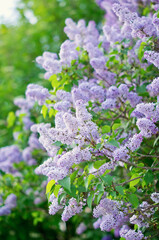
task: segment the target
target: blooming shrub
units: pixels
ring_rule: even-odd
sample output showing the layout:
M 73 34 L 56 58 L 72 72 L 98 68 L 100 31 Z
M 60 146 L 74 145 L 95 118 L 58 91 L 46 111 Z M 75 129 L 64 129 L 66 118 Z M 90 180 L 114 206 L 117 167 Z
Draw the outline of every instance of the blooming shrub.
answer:
M 69 38 L 61 46 L 59 54 L 44 52 L 42 56 L 36 58 L 37 63 L 46 70 L 45 77 L 51 82 L 52 88 L 48 89 L 35 84 L 28 85 L 26 92 L 27 103 L 17 101 L 17 105 L 27 112 L 31 102 L 39 105 L 44 119 L 39 118 L 34 125 L 28 118 L 25 122 L 27 114 L 23 119 L 25 128 L 30 128 L 34 136 L 39 135 L 39 143 L 35 142 L 45 153 L 42 164 L 36 168 L 35 173 L 46 176 L 48 181 L 46 191 L 49 203 L 49 214 L 54 215 L 58 212 L 61 213 L 61 218 L 64 222 L 76 215 L 84 216 L 89 208 L 94 219 L 92 224 L 95 229 L 100 228 L 101 231 L 114 233 L 116 237 L 128 240 L 157 239 L 159 235 L 158 215 L 159 191 L 159 168 L 158 163 L 159 155 L 158 151 L 159 101 L 158 53 L 159 48 L 158 33 L 158 1 L 104 1 L 97 1 L 100 6 L 106 10 L 106 22 L 101 33 L 97 29 L 94 22 L 90 21 L 87 26 L 84 20 L 79 20 L 77 24 L 71 19 L 66 19 L 66 26 L 64 30 Z M 30 154 L 33 144 L 29 137 L 29 148 L 23 150 L 23 159 L 33 160 Z M 89 226 L 83 220 L 76 230 L 77 234 L 83 234 Z

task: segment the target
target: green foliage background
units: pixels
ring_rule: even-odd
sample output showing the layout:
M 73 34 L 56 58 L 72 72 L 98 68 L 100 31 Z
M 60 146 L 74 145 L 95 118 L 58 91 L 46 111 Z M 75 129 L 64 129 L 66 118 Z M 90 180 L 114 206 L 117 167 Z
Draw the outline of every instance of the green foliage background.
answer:
M 7 127 L 7 118 L 8 112 L 16 110 L 13 104 L 13 100 L 16 96 L 23 95 L 27 86 L 30 82 L 34 83 L 43 81 L 44 86 L 46 83 L 43 78 L 43 71 L 38 68 L 35 63 L 34 59 L 45 51 L 58 52 L 61 44 L 67 37 L 63 31 L 65 24 L 65 19 L 69 17 L 76 21 L 82 18 L 87 22 L 90 20 L 94 20 L 99 25 L 103 18 L 104 13 L 96 4 L 94 0 L 85 1 L 87 0 L 20 0 L 17 5 L 17 11 L 19 15 L 19 19 L 16 25 L 1 24 L 0 28 L 0 103 L 1 114 L 0 115 L 0 147 L 8 145 L 12 142 L 12 132 Z M 35 24 L 31 24 L 27 17 L 27 13 L 31 13 L 36 17 L 37 21 Z

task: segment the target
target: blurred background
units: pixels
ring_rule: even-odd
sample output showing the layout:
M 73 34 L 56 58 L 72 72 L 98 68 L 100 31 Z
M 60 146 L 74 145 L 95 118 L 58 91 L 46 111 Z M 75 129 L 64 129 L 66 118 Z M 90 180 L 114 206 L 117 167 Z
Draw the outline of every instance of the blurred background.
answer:
M 7 116 L 10 111 L 14 111 L 15 107 L 12 100 L 19 95 L 23 96 L 28 83 L 40 83 L 45 85 L 45 81 L 43 77 L 43 71 L 36 66 L 35 58 L 40 55 L 45 51 L 58 52 L 61 44 L 67 37 L 63 31 L 65 24 L 65 19 L 69 17 L 76 21 L 80 19 L 85 19 L 87 23 L 90 20 L 94 20 L 99 27 L 105 13 L 96 5 L 95 0 L 85 1 L 87 0 L 0 0 L 0 147 L 12 144 L 12 131 L 7 126 Z

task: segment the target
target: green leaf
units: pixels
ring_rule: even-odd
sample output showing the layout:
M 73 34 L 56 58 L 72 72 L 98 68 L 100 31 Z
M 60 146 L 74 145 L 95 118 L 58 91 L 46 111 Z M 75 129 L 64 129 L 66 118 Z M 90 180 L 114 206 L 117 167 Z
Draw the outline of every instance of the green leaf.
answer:
M 89 197 L 87 199 L 87 204 L 90 209 L 92 207 L 92 203 L 94 195 L 94 193 L 91 193 Z
M 90 174 L 85 180 L 85 187 L 87 191 L 88 187 L 90 184 L 93 178 L 94 180 L 95 176 L 92 174 Z
M 57 75 L 55 74 L 51 76 L 49 80 L 51 81 L 51 84 L 55 91 L 59 86 L 60 86 L 61 82 L 57 80 Z
M 157 143 L 159 139 L 159 135 L 155 140 L 153 146 L 154 148 Z
M 130 194 L 128 197 L 129 200 L 133 207 L 137 208 L 139 204 L 139 201 L 136 195 L 134 194 Z
M 146 89 L 146 85 L 144 84 L 140 86 L 137 86 L 136 89 L 137 93 L 141 96 L 149 96 L 149 95 Z
M 105 162 L 105 160 L 98 160 L 100 161 L 96 161 L 94 164 L 94 168 L 96 169 L 99 169 Z
M 144 179 L 146 183 L 147 184 L 148 184 L 154 181 L 154 176 L 151 170 L 150 170 L 145 174 Z
M 69 176 L 65 177 L 64 179 L 60 180 L 58 180 L 58 183 L 62 186 L 67 190 L 70 192 L 71 192 L 71 181 Z
M 53 191 L 56 198 L 58 197 L 58 194 L 61 187 L 58 183 L 57 185 L 55 185 L 54 191 Z
M 96 145 L 96 149 L 100 149 L 102 145 L 103 144 L 99 143 Z
M 71 183 L 73 183 L 74 180 L 79 170 L 77 170 L 73 172 L 70 176 Z
M 16 118 L 15 114 L 13 113 L 15 112 L 9 112 L 7 119 L 7 127 L 9 128 L 13 126 L 15 122 Z
M 124 195 L 124 191 L 123 193 L 124 188 L 121 186 L 116 186 L 115 189 L 122 195 Z
M 112 139 L 108 141 L 108 143 L 118 148 L 120 147 L 118 142 L 116 140 Z
M 141 61 L 144 55 L 144 47 L 148 44 L 146 42 L 142 42 L 138 50 L 138 57 L 140 61 Z
M 49 118 L 50 118 L 55 115 L 55 111 L 52 107 L 49 111 Z
M 100 183 L 96 186 L 97 190 L 102 191 L 104 191 L 104 187 L 102 183 Z
M 140 178 L 139 178 L 135 180 L 134 180 L 129 183 L 129 186 L 132 187 L 136 185 L 140 182 Z M 139 177 L 139 174 L 133 174 L 131 178 L 132 179 Z
M 52 181 L 49 181 L 46 187 L 46 194 L 50 192 L 52 187 L 53 187 L 56 182 L 55 180 L 50 180 Z
M 104 191 L 100 191 L 98 194 L 98 195 L 95 196 L 95 198 L 94 203 L 97 204 L 98 204 L 101 199 L 101 198 L 104 193 Z
M 113 123 L 112 130 L 114 131 L 122 125 L 119 123 L 115 123 L 114 125 Z
M 110 126 L 106 125 L 102 127 L 102 134 L 107 133 L 109 133 L 111 129 Z
M 111 185 L 113 181 L 113 177 L 109 175 L 106 175 L 101 177 L 105 184 L 106 183 L 107 185 Z
M 44 118 L 45 119 L 47 114 L 48 108 L 44 105 L 43 104 L 42 109 L 41 111 Z
M 111 193 L 110 191 L 110 195 L 113 197 L 116 197 L 116 193 L 117 192 L 113 191 Z
M 59 146 L 63 145 L 60 141 L 56 141 L 56 142 L 52 144 L 58 147 L 61 147 Z

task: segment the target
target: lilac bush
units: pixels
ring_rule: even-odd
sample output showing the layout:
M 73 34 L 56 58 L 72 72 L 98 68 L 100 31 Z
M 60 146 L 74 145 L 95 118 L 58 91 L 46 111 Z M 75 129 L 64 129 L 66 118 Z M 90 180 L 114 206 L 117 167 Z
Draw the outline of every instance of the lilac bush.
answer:
M 66 222 L 74 216 L 79 215 L 83 222 L 76 229 L 77 234 L 82 234 L 89 228 L 93 227 L 102 231 L 114 233 L 114 236 L 129 240 L 155 239 L 159 234 L 158 216 L 159 200 L 159 168 L 158 164 L 159 154 L 158 150 L 159 130 L 159 82 L 158 78 L 159 58 L 158 24 L 159 14 L 157 10 L 159 5 L 159 1 L 137 1 L 115 0 L 111 1 L 101 0 L 96 3 L 106 11 L 106 18 L 102 31 L 97 28 L 94 22 L 90 21 L 87 25 L 83 19 L 76 23 L 71 19 L 66 19 L 64 31 L 68 38 L 61 46 L 59 54 L 44 52 L 42 56 L 36 57 L 36 61 L 46 72 L 43 77 L 49 80 L 51 87 L 47 89 L 39 85 L 29 84 L 26 91 L 26 99 L 15 100 L 15 104 L 21 109 L 15 114 L 19 116 L 24 115 L 22 119 L 25 130 L 30 129 L 33 133 L 29 136 L 28 145 L 22 152 L 23 160 L 32 165 L 36 163 L 32 156 L 32 151 L 40 147 L 43 151 L 42 157 L 43 161 L 35 170 L 35 174 L 44 175 L 47 179 L 46 193 L 49 201 L 49 214 L 54 215 L 60 212 L 62 221 Z M 36 104 L 40 106 L 43 118 L 39 117 L 34 124 L 30 118 L 30 109 Z M 91 226 L 87 226 L 83 217 L 89 210 L 94 219 Z

